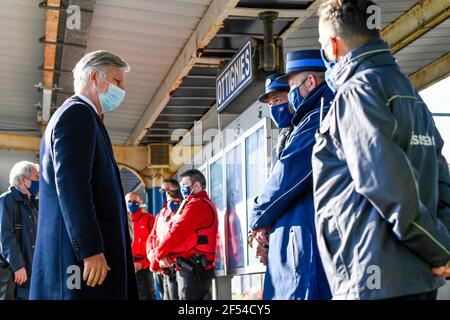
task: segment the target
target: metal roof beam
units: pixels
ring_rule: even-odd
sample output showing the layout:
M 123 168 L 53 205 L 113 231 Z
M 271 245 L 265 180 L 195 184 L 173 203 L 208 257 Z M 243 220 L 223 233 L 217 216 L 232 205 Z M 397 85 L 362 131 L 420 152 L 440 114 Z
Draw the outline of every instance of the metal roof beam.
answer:
M 53 90 L 55 74 L 51 70 L 55 68 L 57 51 L 58 29 L 60 17 L 60 13 L 59 8 L 61 4 L 61 0 L 47 0 L 45 4 L 49 7 L 46 11 L 46 16 L 44 44 L 44 69 L 43 74 L 42 87 L 43 91 L 42 98 L 42 111 L 40 120 L 41 124 L 41 132 L 43 133 L 51 115 L 52 90 Z
M 114 156 L 118 164 L 125 165 L 139 172 L 145 169 L 148 164 L 148 152 L 147 147 L 127 146 L 113 145 Z M 41 140 L 41 137 L 33 136 L 0 133 L 0 149 L 34 152 L 39 152 L 39 148 Z
M 409 78 L 416 88 L 419 91 L 424 89 L 445 78 L 450 75 L 450 51 L 448 53 L 431 63 L 425 66 L 411 75 Z
M 296 20 L 292 23 L 291 23 L 287 29 L 282 32 L 281 37 L 284 41 L 285 40 L 294 32 L 299 29 L 304 22 L 310 17 L 314 15 L 319 7 L 323 0 L 316 0 L 311 3 L 307 9 L 303 10 L 301 10 L 302 14 L 298 16 Z
M 231 9 L 231 15 L 237 17 L 249 17 L 253 18 L 258 19 L 259 13 L 267 11 L 275 11 L 279 13 L 278 18 L 282 19 L 291 18 L 303 18 L 307 15 L 306 10 L 300 9 L 278 9 L 256 8 L 252 8 L 239 7 Z
M 450 0 L 422 0 L 419 2 L 389 25 L 382 31 L 383 39 L 390 44 L 393 53 L 397 52 L 408 45 L 439 24 L 447 19 L 450 15 Z
M 167 76 L 161 85 L 143 114 L 140 120 L 128 139 L 127 144 L 137 145 L 155 121 L 170 99 L 170 95 L 181 85 L 183 78 L 187 76 L 190 70 L 194 67 L 196 58 L 200 57 L 202 51 L 210 42 L 222 27 L 224 22 L 230 14 L 231 10 L 238 4 L 239 0 L 213 0 L 182 50 L 170 70 Z

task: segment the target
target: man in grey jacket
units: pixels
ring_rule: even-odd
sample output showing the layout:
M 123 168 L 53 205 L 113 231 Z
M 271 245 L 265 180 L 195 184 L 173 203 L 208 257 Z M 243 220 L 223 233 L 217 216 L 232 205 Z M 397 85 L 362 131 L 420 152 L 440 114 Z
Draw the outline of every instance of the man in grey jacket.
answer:
M 319 9 L 319 25 L 320 41 L 328 69 L 326 77 L 329 84 L 336 92 L 335 99 L 317 134 L 313 154 L 313 170 L 317 233 L 320 252 L 334 299 L 435 299 L 437 289 L 445 283 L 443 276 L 450 277 L 450 175 L 446 160 L 441 154 L 443 141 L 433 121 L 432 115 L 409 80 L 400 70 L 387 44 L 380 39 L 379 30 L 371 29 L 368 24 L 371 1 L 361 0 L 326 0 Z

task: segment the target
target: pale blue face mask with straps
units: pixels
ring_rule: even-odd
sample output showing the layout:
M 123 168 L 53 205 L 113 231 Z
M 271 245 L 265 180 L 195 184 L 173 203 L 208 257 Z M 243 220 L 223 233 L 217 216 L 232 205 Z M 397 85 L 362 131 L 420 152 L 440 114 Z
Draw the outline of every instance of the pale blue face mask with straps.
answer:
M 101 106 L 104 112 L 109 112 L 113 111 L 118 108 L 123 101 L 125 96 L 125 90 L 123 90 L 115 85 L 111 83 L 109 83 L 108 90 L 104 93 L 99 93 L 98 95 L 100 103 Z

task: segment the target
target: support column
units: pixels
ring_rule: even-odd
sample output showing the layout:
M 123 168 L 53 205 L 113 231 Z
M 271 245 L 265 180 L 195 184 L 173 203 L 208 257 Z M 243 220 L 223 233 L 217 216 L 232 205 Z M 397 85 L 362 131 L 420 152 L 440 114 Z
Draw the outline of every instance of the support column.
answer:
M 150 177 L 146 177 L 145 180 L 146 200 L 148 211 L 155 215 L 162 209 L 164 201 L 163 196 L 159 191 L 161 187 L 163 179 L 164 179 L 163 175 L 159 174 L 155 174 Z

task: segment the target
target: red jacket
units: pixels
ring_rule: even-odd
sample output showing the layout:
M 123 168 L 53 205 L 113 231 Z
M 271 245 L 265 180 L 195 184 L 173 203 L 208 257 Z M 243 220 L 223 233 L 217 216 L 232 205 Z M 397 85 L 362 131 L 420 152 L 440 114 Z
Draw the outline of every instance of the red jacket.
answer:
M 156 258 L 159 260 L 165 257 L 169 257 L 173 259 L 177 257 L 189 258 L 196 253 L 204 254 L 208 260 L 215 262 L 218 225 L 218 221 L 217 210 L 205 191 L 189 196 L 188 201 L 181 214 L 174 215 L 172 224 L 165 238 L 159 244 L 156 250 Z M 207 268 L 215 267 L 212 265 Z
M 146 251 L 146 242 L 153 227 L 155 219 L 153 215 L 141 209 L 135 213 L 131 214 L 131 220 L 133 221 L 134 231 L 134 237 L 132 245 L 132 252 L 135 263 L 136 262 L 142 263 L 143 269 L 147 269 L 150 263 L 147 258 Z
M 161 270 L 159 262 L 156 258 L 156 249 L 168 232 L 169 228 L 171 224 L 171 217 L 174 213 L 170 212 L 166 205 L 165 205 L 157 215 L 155 219 L 154 226 L 147 240 L 147 257 L 150 263 L 150 268 L 153 272 L 157 272 Z

